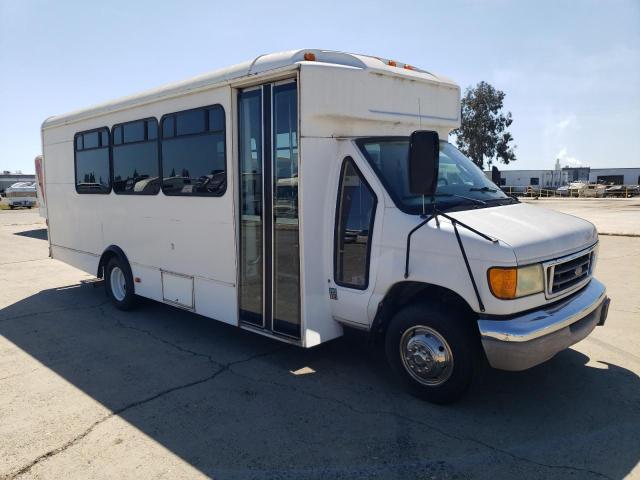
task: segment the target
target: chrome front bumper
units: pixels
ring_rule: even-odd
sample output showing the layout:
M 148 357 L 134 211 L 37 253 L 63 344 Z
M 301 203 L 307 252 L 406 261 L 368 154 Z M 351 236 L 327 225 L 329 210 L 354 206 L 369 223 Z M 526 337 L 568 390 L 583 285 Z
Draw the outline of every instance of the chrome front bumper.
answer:
M 523 370 L 539 364 L 551 358 L 557 353 L 585 338 L 598 325 L 603 325 L 607 315 L 609 302 L 604 285 L 594 278 L 587 285 L 577 293 L 552 305 L 505 320 L 483 319 L 478 320 L 482 343 L 487 359 L 492 367 L 505 370 Z

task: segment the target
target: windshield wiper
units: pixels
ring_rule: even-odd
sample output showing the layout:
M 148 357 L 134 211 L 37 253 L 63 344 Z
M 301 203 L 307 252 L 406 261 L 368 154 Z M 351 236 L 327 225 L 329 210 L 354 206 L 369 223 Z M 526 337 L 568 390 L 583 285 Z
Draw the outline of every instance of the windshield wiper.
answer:
M 435 196 L 438 197 L 454 197 L 464 199 L 480 205 L 487 205 L 487 202 L 482 200 L 470 197 L 468 197 L 456 194 L 448 193 L 436 193 Z
M 498 191 L 499 190 L 495 189 L 485 186 L 481 187 L 473 187 L 469 189 L 469 191 L 488 192 L 494 193 Z

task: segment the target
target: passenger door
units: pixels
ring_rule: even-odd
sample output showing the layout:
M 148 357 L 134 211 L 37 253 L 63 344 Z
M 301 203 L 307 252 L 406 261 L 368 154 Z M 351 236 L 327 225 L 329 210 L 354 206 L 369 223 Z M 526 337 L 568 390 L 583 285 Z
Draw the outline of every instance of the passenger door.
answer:
M 297 84 L 294 79 L 240 90 L 238 97 L 239 127 L 238 131 L 239 151 L 239 258 L 238 297 L 239 317 L 241 325 L 266 331 L 278 335 L 299 339 L 301 334 L 298 183 L 298 135 Z

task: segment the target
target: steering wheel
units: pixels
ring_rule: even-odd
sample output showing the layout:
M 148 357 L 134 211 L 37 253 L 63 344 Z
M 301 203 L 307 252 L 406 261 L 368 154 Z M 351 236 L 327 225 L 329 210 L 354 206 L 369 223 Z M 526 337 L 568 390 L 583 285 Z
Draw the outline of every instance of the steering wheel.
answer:
M 448 185 L 449 183 L 447 179 L 443 177 L 438 177 L 438 178 L 437 182 L 439 186 L 441 182 L 445 185 Z

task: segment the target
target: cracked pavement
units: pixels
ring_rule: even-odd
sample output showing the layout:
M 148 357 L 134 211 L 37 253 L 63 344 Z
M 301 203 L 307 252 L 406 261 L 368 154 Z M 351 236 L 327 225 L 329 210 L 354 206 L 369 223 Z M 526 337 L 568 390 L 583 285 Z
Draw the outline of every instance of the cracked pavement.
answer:
M 490 371 L 463 401 L 448 407 L 430 405 L 408 395 L 396 385 L 379 352 L 354 339 L 340 339 L 306 351 L 158 303 L 145 301 L 133 312 L 119 312 L 107 302 L 102 288 L 94 288 L 89 275 L 48 258 L 43 226 L 35 213 L 26 210 L 0 213 L 0 479 L 55 478 L 202 478 L 237 479 L 504 478 L 640 478 L 640 297 L 640 238 L 602 237 L 597 275 L 607 284 L 612 303 L 607 325 L 579 344 L 539 367 L 520 373 Z M 292 374 L 305 367 L 312 369 L 303 375 Z

